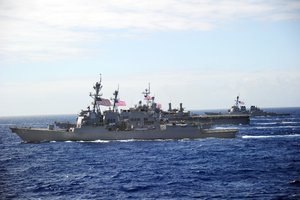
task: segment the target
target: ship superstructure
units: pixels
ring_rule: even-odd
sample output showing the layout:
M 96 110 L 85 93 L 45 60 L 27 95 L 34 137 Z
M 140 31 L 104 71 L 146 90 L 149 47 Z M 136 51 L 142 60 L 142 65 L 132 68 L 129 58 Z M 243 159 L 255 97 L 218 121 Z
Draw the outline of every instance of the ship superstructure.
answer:
M 28 142 L 61 141 L 82 141 L 105 140 L 126 140 L 130 139 L 143 140 L 168 139 L 181 139 L 188 138 L 190 139 L 212 137 L 233 138 L 238 131 L 237 129 L 208 129 L 198 120 L 189 117 L 183 109 L 182 104 L 178 113 L 183 117 L 180 121 L 175 116 L 167 115 L 162 110 L 159 104 L 155 103 L 155 98 L 150 96 L 150 86 L 143 92 L 145 103 L 139 101 L 138 105 L 127 109 L 123 109 L 119 111 L 118 106 L 125 106 L 125 102 L 119 99 L 119 88 L 114 91 L 112 100 L 104 98 L 101 92 L 102 88 L 102 78 L 100 74 L 100 80 L 93 85 L 94 93 L 90 93 L 90 97 L 93 99 L 92 108 L 88 107 L 80 112 L 77 118 L 76 124 L 56 123 L 56 126 L 52 125 L 47 129 L 24 127 L 11 127 L 12 132 L 16 133 L 23 141 Z M 110 109 L 102 111 L 100 106 L 105 106 Z

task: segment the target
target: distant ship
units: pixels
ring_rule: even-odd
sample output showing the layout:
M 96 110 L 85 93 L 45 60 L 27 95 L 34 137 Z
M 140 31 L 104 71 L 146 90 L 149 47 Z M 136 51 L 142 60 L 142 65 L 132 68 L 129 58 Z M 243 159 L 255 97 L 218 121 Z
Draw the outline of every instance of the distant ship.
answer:
M 268 112 L 263 110 L 256 106 L 252 106 L 251 105 L 250 110 L 247 110 L 246 106 L 244 106 L 244 102 L 242 100 L 241 102 L 238 95 L 235 100 L 235 104 L 228 110 L 228 113 L 225 113 L 226 114 L 236 115 L 238 114 L 242 115 L 259 116 L 287 116 L 291 114 L 287 113 L 282 113 Z M 224 114 L 224 113 L 218 112 L 220 113 L 212 112 L 207 112 L 204 114 L 211 115 L 217 115 Z
M 78 116 L 76 124 L 64 123 L 58 122 L 46 128 L 14 127 L 10 127 L 11 131 L 17 134 L 23 141 L 36 143 L 54 141 L 84 141 L 107 140 L 133 140 L 184 139 L 190 139 L 214 137 L 217 138 L 234 138 L 239 130 L 235 129 L 208 129 L 206 125 L 196 120 L 179 120 L 166 117 L 160 107 L 150 95 L 150 87 L 143 92 L 146 104 L 139 101 L 138 105 L 127 110 L 123 110 L 119 111 L 118 107 L 125 104 L 118 99 L 119 89 L 114 92 L 112 102 L 108 99 L 103 98 L 100 92 L 102 88 L 102 79 L 100 75 L 100 80 L 94 86 L 95 93 L 89 95 L 93 98 L 92 109 L 89 106 L 86 110 L 82 110 Z M 102 113 L 101 106 L 108 106 L 113 108 L 103 112 Z
M 209 124 L 217 126 L 218 125 L 241 125 L 250 124 L 250 117 L 249 115 L 241 114 L 230 114 L 222 113 L 224 114 L 218 113 L 214 113 L 210 115 L 207 114 L 205 115 L 194 114 L 189 111 L 185 111 L 185 110 L 182 105 L 182 103 L 180 103 L 180 108 L 178 109 L 172 109 L 172 106 L 170 102 L 169 104 L 169 109 L 166 111 L 162 111 L 162 115 L 167 118 L 173 120 L 195 121 L 200 122 L 204 124 Z

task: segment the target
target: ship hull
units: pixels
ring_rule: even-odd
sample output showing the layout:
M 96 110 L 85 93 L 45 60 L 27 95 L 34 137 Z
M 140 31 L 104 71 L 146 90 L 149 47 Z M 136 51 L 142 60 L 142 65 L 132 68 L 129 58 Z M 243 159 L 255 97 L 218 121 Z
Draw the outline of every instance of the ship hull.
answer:
M 281 116 L 288 116 L 291 114 L 287 113 L 273 113 L 269 112 L 271 113 L 267 112 L 257 112 L 259 113 L 254 112 L 252 114 L 251 112 L 251 117 L 255 117 L 260 116 L 266 117 Z
M 43 142 L 58 141 L 79 141 L 112 140 L 165 140 L 172 139 L 176 140 L 181 139 L 192 139 L 213 137 L 214 138 L 234 138 L 238 130 L 234 129 L 230 129 L 216 130 L 200 130 L 194 127 L 169 127 L 165 130 L 160 130 L 156 129 L 152 130 L 142 130 L 120 131 L 109 131 L 103 127 L 85 127 L 76 129 L 74 131 L 56 130 L 41 129 L 27 128 L 11 128 L 12 132 L 16 133 L 24 142 L 37 143 Z

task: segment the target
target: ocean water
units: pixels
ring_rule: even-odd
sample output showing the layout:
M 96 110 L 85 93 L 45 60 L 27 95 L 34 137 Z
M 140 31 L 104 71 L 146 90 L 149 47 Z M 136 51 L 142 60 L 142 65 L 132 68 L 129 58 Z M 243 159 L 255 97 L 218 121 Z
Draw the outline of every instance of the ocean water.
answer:
M 270 117 L 256 117 L 251 119 L 250 125 L 228 126 L 241 129 L 236 139 L 209 139 L 169 141 L 119 141 L 111 142 L 105 141 L 83 142 L 55 142 L 36 144 L 23 143 L 16 135 L 10 132 L 9 126 L 20 126 L 45 127 L 54 121 L 73 121 L 75 116 L 70 115 L 62 116 L 0 117 L 0 199 L 300 199 L 300 108 L 278 109 L 282 112 L 290 112 L 292 116 Z

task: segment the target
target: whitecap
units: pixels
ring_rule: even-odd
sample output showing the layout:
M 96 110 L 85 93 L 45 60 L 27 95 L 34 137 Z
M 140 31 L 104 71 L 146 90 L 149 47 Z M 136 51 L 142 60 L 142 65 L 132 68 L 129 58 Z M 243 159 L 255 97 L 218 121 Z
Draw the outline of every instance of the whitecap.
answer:
M 276 122 L 267 122 L 263 123 L 255 123 L 255 125 L 275 125 L 279 123 Z
M 109 143 L 111 141 L 107 140 L 93 140 L 95 141 L 90 141 L 88 142 L 99 143 Z M 83 140 L 82 142 L 84 142 Z
M 283 122 L 280 123 L 282 124 L 300 124 L 300 122 L 287 122 L 283 121 Z
M 254 139 L 269 138 L 283 138 L 296 137 L 300 137 L 300 134 L 291 134 L 289 135 L 257 135 L 259 136 L 251 135 L 245 135 L 241 137 L 244 139 Z
M 272 127 L 264 126 L 261 126 L 257 127 L 253 127 L 253 129 L 277 129 L 292 128 L 300 128 L 300 126 L 278 126 Z

